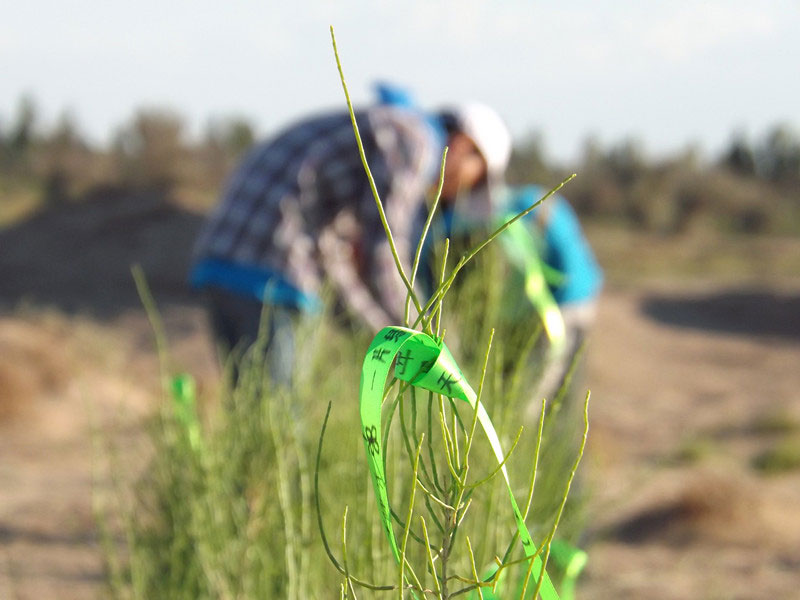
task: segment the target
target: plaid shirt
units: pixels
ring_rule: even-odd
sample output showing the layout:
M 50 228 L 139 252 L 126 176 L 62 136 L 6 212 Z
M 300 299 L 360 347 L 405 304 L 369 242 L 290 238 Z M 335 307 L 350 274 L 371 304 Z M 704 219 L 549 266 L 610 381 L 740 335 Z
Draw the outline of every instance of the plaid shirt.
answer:
M 360 158 L 348 113 L 337 113 L 307 120 L 288 129 L 271 140 L 253 149 L 230 180 L 221 202 L 211 216 L 195 246 L 196 262 L 212 259 L 235 266 L 251 267 L 280 275 L 302 294 L 317 295 L 324 280 L 330 282 L 346 306 L 375 329 L 399 320 L 406 290 L 398 274 Z M 367 158 L 405 270 L 416 241 L 411 239 L 414 220 L 432 182 L 442 147 L 421 115 L 412 111 L 382 106 L 355 113 Z

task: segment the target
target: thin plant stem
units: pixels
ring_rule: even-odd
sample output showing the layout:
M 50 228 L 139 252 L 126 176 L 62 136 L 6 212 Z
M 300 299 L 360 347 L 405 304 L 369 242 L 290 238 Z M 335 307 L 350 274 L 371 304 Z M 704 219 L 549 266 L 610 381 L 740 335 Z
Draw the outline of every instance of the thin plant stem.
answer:
M 542 398 L 542 405 L 538 425 L 534 455 L 532 463 L 532 470 L 525 508 L 523 515 L 523 520 L 527 518 L 532 502 L 535 484 L 537 477 L 538 468 L 543 431 L 546 404 L 546 400 Z
M 571 486 L 584 453 L 589 430 L 588 409 L 591 392 L 587 391 L 584 403 L 584 427 L 578 452 L 570 473 L 555 520 L 546 541 L 546 549 L 542 564 L 536 589 L 534 594 L 534 598 L 538 595 L 543 581 L 543 577 L 549 557 L 551 545 L 553 539 L 564 510 Z
M 437 504 L 442 508 L 446 510 L 455 510 L 455 506 L 452 506 L 445 501 L 435 495 L 429 490 L 417 479 L 417 484 L 433 502 Z
M 478 417 L 478 412 L 477 408 L 481 401 L 490 353 L 495 332 L 492 328 L 489 338 L 485 355 L 477 394 L 476 405 L 469 433 L 467 437 L 466 445 L 464 453 L 464 473 L 465 479 L 469 467 L 468 458 L 472 445 L 477 427 Z
M 463 421 L 460 416 L 456 403 L 454 399 L 448 397 L 448 401 L 450 406 L 453 411 L 453 423 L 454 431 L 458 430 L 462 435 L 467 436 L 467 429 Z M 446 329 L 444 333 L 446 334 Z
M 459 271 L 484 248 L 515 222 L 524 217 L 531 212 L 549 198 L 558 192 L 563 186 L 576 177 L 576 174 L 571 174 L 555 187 L 548 192 L 540 199 L 529 207 L 504 223 L 499 227 L 484 240 L 476 245 L 461 258 L 451 272 L 447 280 L 438 287 L 431 296 L 415 322 L 414 327 L 421 321 L 425 321 L 425 316 L 432 307 L 442 299 L 454 281 Z
M 404 528 L 401 549 L 400 574 L 399 573 L 401 590 L 405 577 L 404 572 L 406 566 L 411 567 L 407 563 L 406 553 L 411 521 L 412 521 L 418 476 L 418 469 L 422 445 L 421 441 L 417 448 L 414 463 L 413 480 L 406 519 L 406 525 Z M 421 591 L 423 589 L 421 584 L 414 574 L 416 584 Z
M 291 599 L 297 597 L 297 590 L 295 586 L 298 580 L 297 563 L 297 554 L 294 517 L 290 491 L 288 483 L 287 458 L 285 454 L 285 445 L 281 435 L 281 429 L 278 425 L 275 413 L 274 402 L 266 402 L 269 408 L 269 425 L 272 433 L 278 477 L 278 496 L 280 509 L 283 516 L 283 521 L 285 541 L 285 563 L 287 571 L 287 597 Z
M 440 426 L 445 447 L 445 456 L 448 468 L 454 480 L 459 482 L 460 478 L 454 465 L 452 454 L 453 454 L 453 443 L 451 434 L 446 423 L 443 397 L 440 394 L 439 399 L 439 418 Z
M 332 406 L 332 402 L 329 401 L 319 438 L 318 447 L 315 464 L 314 485 L 315 506 L 317 514 L 318 527 L 324 548 L 329 559 L 335 568 L 343 575 L 347 575 L 347 571 L 339 562 L 333 554 L 330 547 L 325 531 L 321 513 L 319 485 L 319 473 L 324 437 Z M 350 579 L 362 587 L 376 591 L 389 591 L 397 588 L 393 585 L 378 585 L 369 583 L 348 575 Z
M 543 327 L 541 322 L 537 322 L 535 331 L 529 336 L 527 336 L 526 343 L 518 355 L 513 368 L 513 373 L 510 387 L 509 388 L 509 395 L 513 398 L 518 397 L 521 391 L 523 368 L 525 362 L 529 360 L 531 355 L 538 340 L 543 331 Z
M 417 246 L 412 266 L 412 270 L 410 282 L 412 286 L 415 284 L 423 247 L 441 197 L 441 192 L 443 187 L 446 158 L 449 148 L 445 146 L 442 157 L 440 170 L 439 181 L 432 205 L 430 209 L 419 240 Z M 410 296 L 407 296 L 405 305 L 404 322 L 405 326 L 409 326 Z
M 391 427 L 398 403 L 400 402 L 401 395 L 398 393 L 391 405 L 386 422 L 385 429 L 383 433 L 382 446 L 385 450 L 388 446 L 388 441 Z M 387 466 L 388 452 L 384 452 L 383 460 L 384 462 L 384 472 Z
M 424 538 L 425 540 L 426 555 L 428 560 L 428 564 L 430 572 L 434 580 L 435 585 L 434 592 L 436 594 L 441 598 L 441 591 L 436 571 L 435 563 L 433 555 L 431 551 L 431 545 L 424 516 L 420 515 L 420 520 Z
M 362 164 L 368 177 L 369 183 L 390 248 L 394 259 L 396 268 L 406 287 L 410 297 L 420 315 L 422 308 L 402 265 L 386 215 L 376 185 L 366 158 L 355 115 L 343 72 L 339 56 L 333 27 L 331 25 L 330 30 L 333 48 L 338 69 L 357 143 Z
M 468 490 L 465 495 L 467 499 L 460 511 L 460 516 L 457 520 L 456 527 L 456 531 L 460 527 L 468 511 L 468 510 L 472 503 L 472 499 L 471 496 L 473 492 L 472 490 Z
M 308 508 L 311 503 L 311 487 L 309 479 L 309 474 L 308 457 L 305 444 L 301 444 L 296 430 L 294 435 L 296 454 L 298 458 L 298 463 L 300 486 L 300 492 L 302 500 L 301 505 L 301 539 L 304 545 L 308 543 L 311 538 L 312 525 L 310 512 Z M 300 592 L 307 597 L 309 588 L 308 581 L 310 570 L 311 553 L 304 551 L 300 551 L 300 582 L 299 584 Z
M 162 385 L 167 386 L 169 382 L 168 379 L 171 368 L 171 362 L 168 350 L 166 331 L 153 296 L 147 283 L 145 274 L 140 264 L 134 264 L 131 269 L 136 288 L 154 335 L 157 355 L 161 369 Z
M 402 399 L 399 403 L 401 430 L 406 453 L 410 463 L 413 467 L 413 452 L 410 438 L 413 437 L 414 445 L 419 445 L 419 441 L 417 438 L 415 429 L 412 423 L 410 436 L 405 423 L 405 403 Z M 424 478 L 429 487 L 433 486 L 424 461 L 420 465 L 421 471 Z M 412 407 L 412 422 L 416 412 Z M 413 397 L 414 389 L 412 386 L 411 391 Z
M 454 454 L 456 467 L 460 474 L 462 472 L 462 480 L 465 476 L 463 473 L 462 463 L 459 444 L 459 433 L 465 434 L 465 430 L 456 406 L 454 401 L 452 398 L 448 398 L 452 412 L 452 425 L 454 434 L 453 438 L 454 442 Z
M 442 268 L 441 268 L 439 285 L 443 285 L 445 274 L 449 251 L 450 239 L 446 237 L 444 245 L 444 251 L 442 261 Z M 437 339 L 440 339 L 439 336 L 441 329 L 442 303 L 445 295 L 441 295 L 435 311 L 436 317 L 436 326 L 435 330 Z
M 564 377 L 563 382 L 558 391 L 552 403 L 552 410 L 556 411 L 560 410 L 564 398 L 571 385 L 574 374 L 581 359 L 586 346 L 586 339 L 580 345 L 572 358 L 568 369 Z
M 477 571 L 473 550 L 470 541 L 469 536 L 465 536 L 465 539 L 468 551 L 468 555 L 470 559 L 470 563 L 474 579 L 475 579 L 475 589 L 477 590 L 480 600 L 483 600 L 483 595 L 480 583 L 480 578 Z
M 473 488 L 471 489 L 477 488 L 489 481 L 502 471 L 503 467 L 505 466 L 511 455 L 516 448 L 520 440 L 522 434 L 523 428 L 520 427 L 510 449 L 503 458 L 503 460 L 492 470 L 488 476 L 481 480 L 471 484 L 467 487 Z
M 342 520 L 342 561 L 346 583 L 349 590 L 353 597 L 356 598 L 355 590 L 353 587 L 353 582 L 349 572 L 349 569 L 347 555 L 347 520 L 348 508 L 346 505 L 345 507 Z
M 478 406 L 481 400 L 487 367 L 493 339 L 494 335 L 494 330 L 492 329 L 490 335 L 483 363 L 483 367 L 477 395 L 476 404 L 470 430 L 467 437 L 464 453 L 464 465 L 462 473 L 463 481 L 466 484 L 469 468 L 469 457 L 478 421 Z M 460 505 L 467 487 L 464 484 L 459 491 L 458 499 L 455 503 L 456 508 Z M 462 513 L 466 515 L 466 508 Z
M 428 396 L 427 427 L 428 435 L 427 440 L 429 459 L 431 465 L 431 469 L 435 485 L 437 489 L 441 494 L 445 494 L 445 491 L 440 483 L 434 453 L 432 441 L 433 439 L 433 393 L 428 391 Z

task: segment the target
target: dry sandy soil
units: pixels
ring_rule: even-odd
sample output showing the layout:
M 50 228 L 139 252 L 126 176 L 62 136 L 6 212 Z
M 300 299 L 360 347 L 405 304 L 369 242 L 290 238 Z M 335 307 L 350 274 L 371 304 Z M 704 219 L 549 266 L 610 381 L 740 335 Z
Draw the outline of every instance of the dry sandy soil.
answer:
M 591 560 L 583 577 L 581 597 L 666 599 L 691 598 L 797 598 L 800 580 L 800 469 L 767 476 L 753 467 L 753 461 L 765 451 L 799 438 L 800 424 L 800 286 L 772 286 L 757 293 L 705 285 L 611 287 L 603 298 L 589 356 L 588 381 L 592 389 L 590 448 L 585 466 L 593 495 L 588 548 Z M 101 550 L 93 517 L 93 424 L 122 437 L 136 438 L 156 395 L 158 371 L 149 328 L 130 282 L 129 263 L 142 262 L 162 305 L 173 351 L 179 364 L 199 375 L 201 385 L 212 385 L 217 375 L 203 314 L 180 284 L 188 245 L 197 228 L 197 216 L 148 198 L 121 198 L 92 207 L 62 209 L 0 232 L 0 430 L 0 599 L 62 599 L 103 597 Z

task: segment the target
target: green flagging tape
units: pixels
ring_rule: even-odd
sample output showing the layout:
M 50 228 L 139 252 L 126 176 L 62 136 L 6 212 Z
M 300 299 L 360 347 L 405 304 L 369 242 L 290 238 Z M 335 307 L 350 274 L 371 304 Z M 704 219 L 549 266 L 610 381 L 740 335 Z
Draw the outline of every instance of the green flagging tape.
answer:
M 565 325 L 559 308 L 548 287 L 548 280 L 552 280 L 558 275 L 563 281 L 563 275 L 556 272 L 544 263 L 536 246 L 535 239 L 522 220 L 518 220 L 510 225 L 499 238 L 509 259 L 524 275 L 524 287 L 526 295 L 541 317 L 545 331 L 555 352 L 560 351 L 565 343 Z
M 586 552 L 559 540 L 554 540 L 551 544 L 551 552 L 550 556 L 563 573 L 560 588 L 562 600 L 573 600 L 575 593 L 575 585 L 580 574 L 583 570 L 588 560 L 588 556 Z
M 196 451 L 200 449 L 201 443 L 201 439 L 200 426 L 196 408 L 196 386 L 194 378 L 190 375 L 186 374 L 178 374 L 171 381 L 170 391 L 172 396 L 173 402 L 174 413 L 178 421 L 185 429 L 191 448 Z
M 588 560 L 588 556 L 586 552 L 563 541 L 554 539 L 551 543 L 550 554 L 550 560 L 557 568 L 557 572 L 561 574 L 558 589 L 561 600 L 574 600 L 576 583 Z M 516 589 L 512 597 L 510 591 L 506 589 L 508 582 L 507 571 L 503 571 L 499 576 L 493 589 L 482 590 L 483 600 L 503 600 L 510 597 L 523 599 L 523 590 L 525 586 L 526 573 L 522 573 L 516 584 Z M 497 566 L 493 565 L 483 575 L 484 581 L 490 578 L 497 572 Z M 530 599 L 533 595 L 533 590 L 529 584 L 525 598 Z M 478 596 L 474 593 L 470 596 L 470 600 L 477 600 Z
M 504 457 L 501 445 L 491 420 L 446 346 L 425 333 L 403 327 L 393 326 L 382 329 L 375 337 L 369 347 L 363 363 L 360 385 L 360 412 L 365 450 L 382 523 L 395 559 L 400 565 L 401 557 L 392 526 L 383 460 L 384 452 L 381 446 L 381 408 L 386 381 L 393 363 L 395 377 L 432 392 L 465 401 L 475 410 L 498 463 L 503 463 Z M 505 465 L 500 469 L 506 483 L 520 539 L 526 556 L 533 557 L 532 579 L 538 583 L 539 573 L 543 576 L 540 592 L 543 600 L 558 600 L 558 595 L 547 573 L 543 571 L 543 564 L 528 530 L 513 494 Z

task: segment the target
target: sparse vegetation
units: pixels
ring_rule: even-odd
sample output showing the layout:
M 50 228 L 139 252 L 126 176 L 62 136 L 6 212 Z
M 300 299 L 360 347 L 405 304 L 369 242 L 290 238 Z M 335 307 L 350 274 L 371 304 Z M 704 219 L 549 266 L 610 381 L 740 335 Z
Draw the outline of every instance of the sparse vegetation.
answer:
M 401 597 L 451 598 L 473 590 L 476 595 L 520 587 L 518 597 L 536 597 L 552 586 L 533 558 L 545 568 L 586 437 L 587 416 L 552 433 L 553 425 L 576 411 L 546 411 L 542 404 L 537 434 L 520 441 L 519 417 L 531 401 L 525 382 L 536 381 L 534 353 L 537 331 L 532 314 L 526 336 L 495 340 L 502 358 L 489 364 L 494 332 L 471 337 L 493 315 L 500 315 L 502 300 L 490 286 L 472 284 L 469 304 L 451 303 L 448 292 L 463 259 L 448 273 L 443 265 L 440 286 L 420 319 L 420 329 L 438 337 L 442 323 L 459 323 L 460 347 L 470 349 L 463 364 L 482 400 L 496 414 L 502 446 L 509 453 L 502 461 L 503 477 L 498 477 L 497 458 L 476 430 L 477 417 L 445 396 L 389 384 L 383 441 L 395 527 L 403 531 L 402 549 L 397 565 L 383 535 L 376 501 L 366 474 L 361 427 L 356 418 L 357 380 L 367 341 L 358 333 L 337 330 L 328 317 L 313 321 L 299 333 L 292 388 L 273 387 L 264 366 L 265 339 L 260 340 L 242 357 L 236 386 L 224 385 L 202 428 L 182 379 L 164 399 L 152 427 L 153 461 L 135 485 L 122 483 L 117 493 L 124 496 L 129 487 L 138 490 L 134 503 L 106 502 L 124 509 L 102 514 L 112 593 L 118 598 L 322 598 L 339 590 L 342 598 L 357 598 L 371 591 L 393 592 Z M 503 485 L 506 468 L 512 475 L 509 492 L 518 497 L 540 549 L 534 556 L 523 554 Z M 139 272 L 137 280 L 154 327 L 165 375 L 172 370 L 161 325 Z M 127 543 L 121 555 L 113 541 L 109 523 L 122 522 Z M 578 447 L 564 430 L 584 431 Z M 476 351 L 477 341 L 490 335 L 486 351 Z M 314 432 L 322 427 L 314 462 Z M 485 282 L 486 273 L 472 272 L 473 281 Z
M 671 458 L 674 463 L 678 465 L 690 465 L 699 463 L 711 456 L 715 449 L 715 443 L 709 436 L 697 435 L 690 435 L 683 439 Z
M 771 410 L 762 415 L 752 426 L 753 432 L 759 434 L 790 434 L 794 432 L 800 432 L 800 420 L 792 413 L 785 408 L 781 410 Z
M 640 143 L 630 138 L 603 148 L 596 140 L 588 139 L 582 156 L 576 164 L 558 165 L 549 159 L 541 137 L 534 133 L 517 142 L 507 176 L 512 183 L 536 182 L 553 185 L 567 173 L 578 172 L 581 176 L 571 185 L 567 195 L 583 218 L 598 223 L 612 222 L 634 231 L 648 231 L 671 237 L 710 227 L 722 232 L 743 233 L 797 234 L 800 230 L 800 135 L 788 125 L 778 123 L 753 141 L 735 132 L 728 147 L 719 156 L 702 158 L 692 147 L 677 155 L 652 159 Z M 109 149 L 89 144 L 71 113 L 65 112 L 50 129 L 44 128 L 34 98 L 21 97 L 16 113 L 0 119 L 7 126 L 0 128 L 0 184 L 6 191 L 0 201 L 0 225 L 21 214 L 20 204 L 40 208 L 64 202 L 79 202 L 98 188 L 167 188 L 178 192 L 182 200 L 202 209 L 208 208 L 237 158 L 255 141 L 254 127 L 243 117 L 233 116 L 210 119 L 204 134 L 190 140 L 182 117 L 174 111 L 156 107 L 140 109 L 117 132 Z
M 800 436 L 794 435 L 785 435 L 771 445 L 771 447 L 757 455 L 753 460 L 753 467 L 757 470 L 766 475 L 775 475 L 800 469 Z

